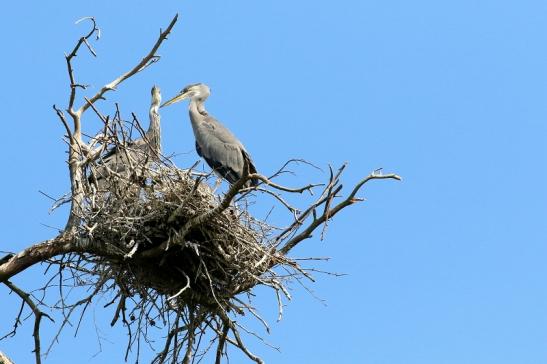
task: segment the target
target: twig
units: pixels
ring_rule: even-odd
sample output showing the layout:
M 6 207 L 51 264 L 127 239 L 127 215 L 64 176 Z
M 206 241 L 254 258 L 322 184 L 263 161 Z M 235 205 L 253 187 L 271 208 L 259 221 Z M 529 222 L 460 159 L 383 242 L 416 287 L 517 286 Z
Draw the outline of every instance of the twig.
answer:
M 135 66 L 130 70 L 112 81 L 101 88 L 101 90 L 92 97 L 78 109 L 77 113 L 80 115 L 84 113 L 90 106 L 100 99 L 103 99 L 105 93 L 112 90 L 115 90 L 117 86 L 125 80 L 131 77 L 137 73 L 143 70 L 151 64 L 156 62 L 152 60 L 157 60 L 156 52 L 167 37 L 176 23 L 178 18 L 178 13 L 171 21 L 166 30 L 161 32 L 155 44 L 146 56 Z
M 216 355 L 215 364 L 221 364 L 222 357 L 224 350 L 227 336 L 230 328 L 229 325 L 223 324 L 223 327 L 222 332 L 219 336 L 219 341 L 217 347 Z
M 75 23 L 77 24 L 84 20 L 90 20 L 92 23 L 92 29 L 85 35 L 79 39 L 72 51 L 72 52 L 65 56 L 70 83 L 70 87 L 71 89 L 69 97 L 68 109 L 71 116 L 73 116 L 74 112 L 73 107 L 76 96 L 76 89 L 78 86 L 75 81 L 74 72 L 72 64 L 72 60 L 77 54 L 81 46 L 85 43 L 90 51 L 92 50 L 87 41 L 90 37 L 91 38 L 95 33 L 100 34 L 100 30 L 97 26 L 95 19 L 92 17 L 87 17 L 79 20 Z M 92 51 L 91 53 L 95 56 L 97 55 Z M 100 37 L 97 34 L 96 40 Z M 80 130 L 79 126 L 77 129 Z M 75 130 L 76 133 L 76 127 Z
M 328 217 L 333 217 L 340 211 L 346 207 L 360 201 L 354 197 L 360 189 L 368 182 L 375 179 L 390 179 L 401 180 L 401 177 L 395 174 L 379 175 L 372 173 L 357 184 L 347 198 L 332 208 L 325 212 L 318 218 L 311 222 L 309 226 L 303 231 L 289 240 L 283 247 L 279 249 L 279 252 L 285 255 L 301 241 L 310 237 L 314 230 L 319 226 L 325 222 Z
M 256 179 L 260 180 L 264 183 L 278 190 L 285 191 L 283 192 L 298 193 L 302 193 L 306 191 L 308 191 L 312 194 L 314 186 L 315 187 L 321 186 L 324 184 L 309 184 L 303 187 L 299 188 L 289 188 L 275 183 L 270 180 L 264 176 L 261 175 L 257 173 L 253 174 L 252 174 L 248 177 L 251 179 Z
M 36 305 L 31 298 L 30 295 L 19 288 L 9 281 L 7 280 L 3 282 L 3 283 L 19 296 L 31 309 L 35 316 L 34 329 L 33 328 L 34 346 L 35 360 L 36 364 L 41 364 L 41 353 L 40 349 L 41 345 L 40 336 L 40 325 L 42 317 L 44 316 L 48 318 L 53 322 L 53 319 L 48 315 L 42 312 Z
M 52 107 L 61 121 L 67 133 L 67 137 L 72 141 L 73 135 L 72 137 L 72 132 L 67 122 L 63 112 L 55 105 L 52 106 Z
M 244 344 L 235 325 L 230 320 L 229 325 L 229 326 L 233 333 L 238 347 L 252 360 L 258 364 L 264 364 L 264 362 L 261 358 L 250 352 Z
M 187 289 L 190 288 L 190 279 L 186 273 L 182 272 L 184 275 L 187 281 L 186 285 L 174 295 L 168 298 L 168 300 L 171 300 L 177 297 L 181 294 Z

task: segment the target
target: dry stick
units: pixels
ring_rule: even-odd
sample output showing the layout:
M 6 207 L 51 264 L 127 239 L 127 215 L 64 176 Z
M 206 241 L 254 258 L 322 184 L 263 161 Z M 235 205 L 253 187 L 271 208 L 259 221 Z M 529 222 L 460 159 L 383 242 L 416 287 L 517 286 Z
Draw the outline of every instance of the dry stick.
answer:
M 233 323 L 233 322 L 229 321 L 229 326 L 233 333 L 237 343 L 237 346 L 252 360 L 259 364 L 264 364 L 264 362 L 261 358 L 250 352 L 244 344 L 239 334 L 239 332 Z
M 113 327 L 119 318 L 120 312 L 125 309 L 126 295 L 122 292 L 113 318 L 110 324 Z
M 296 217 L 296 216 L 299 211 L 298 209 L 293 207 L 286 202 L 280 195 L 272 191 L 259 187 L 254 187 L 255 190 L 268 194 L 272 196 L 277 200 L 284 206 Z
M 72 64 L 72 60 L 77 54 L 80 48 L 84 43 L 90 48 L 87 39 L 91 38 L 93 34 L 100 32 L 96 24 L 95 18 L 86 18 L 92 21 L 93 26 L 89 33 L 79 39 L 71 53 L 65 56 L 66 65 L 70 83 L 70 91 L 67 111 L 72 118 L 74 128 L 69 136 L 69 157 L 68 159 L 71 185 L 71 192 L 72 198 L 70 212 L 65 228 L 65 233 L 72 234 L 80 221 L 80 213 L 84 193 L 83 188 L 83 174 L 80 162 L 80 155 L 77 150 L 81 148 L 82 141 L 81 138 L 81 122 L 80 120 L 81 114 L 74 111 L 74 104 L 76 96 L 76 91 L 77 87 L 86 88 L 76 83 Z M 65 125 L 64 119 L 59 113 L 57 113 Z
M 15 320 L 12 331 L 11 331 L 0 338 L 0 341 L 4 340 L 4 339 L 9 337 L 13 337 L 16 335 L 17 331 L 18 328 L 21 323 L 20 319 L 25 305 L 25 301 L 21 301 L 21 305 L 18 313 L 15 319 Z
M 35 347 L 34 351 L 36 364 L 40 364 L 41 362 L 40 346 L 41 346 L 39 330 L 40 330 L 40 323 L 43 316 L 48 317 L 53 323 L 53 319 L 48 315 L 42 312 L 36 305 L 30 297 L 30 295 L 19 288 L 9 281 L 7 280 L 3 282 L 3 283 L 19 296 L 32 310 L 35 316 L 35 320 L 33 332 Z
M 62 234 L 56 237 L 33 245 L 16 254 L 7 261 L 0 265 L 0 283 L 4 282 L 24 270 L 37 263 L 45 261 L 55 256 L 68 253 L 89 253 L 99 255 L 103 257 L 118 258 L 123 258 L 123 254 L 118 254 L 109 250 L 104 247 L 95 247 L 84 243 L 88 239 L 72 237 L 67 234 Z
M 267 333 L 270 333 L 270 328 L 268 324 L 256 311 L 251 305 L 246 303 L 240 299 L 234 296 L 234 300 L 238 302 L 242 305 L 242 307 L 248 310 L 264 327 Z M 276 287 L 271 287 L 275 289 L 276 291 Z
M 235 340 L 236 341 L 232 340 L 226 336 L 225 339 L 233 345 L 241 349 L 250 359 L 259 364 L 264 364 L 264 362 L 261 358 L 250 352 L 244 344 L 239 334 L 239 331 L 234 323 L 228 316 L 225 311 L 219 311 L 218 315 L 221 319 L 223 321 L 223 325 L 233 332 Z M 218 330 L 211 326 L 210 327 L 218 334 Z
M 315 213 L 315 209 L 326 201 L 329 197 L 328 191 L 333 187 L 338 184 L 339 178 L 343 172 L 347 165 L 345 162 L 338 170 L 336 174 L 329 179 L 329 183 L 325 187 L 321 195 L 317 201 L 311 205 L 302 213 L 298 217 L 292 224 L 283 231 L 275 238 L 275 242 L 274 246 L 277 246 L 279 244 L 290 234 L 297 231 L 299 227 L 303 224 L 303 222 L 311 213 Z M 340 185 L 334 192 L 335 196 L 341 189 Z
M 222 334 L 217 327 L 215 327 L 209 322 L 205 322 L 206 326 L 207 326 L 217 334 L 217 337 L 221 335 L 223 335 Z M 236 347 L 239 347 L 238 343 L 227 335 L 226 334 L 225 339 L 226 342 L 231 344 Z M 227 327 L 229 332 L 230 326 L 227 324 L 223 324 L 225 329 Z M 224 319 L 222 319 L 223 321 L 224 323 Z
M 163 351 L 159 354 L 158 355 L 154 361 L 154 363 L 157 359 L 159 364 L 163 364 L 165 360 L 169 351 L 169 348 L 171 344 L 171 342 L 177 333 L 183 331 L 187 329 L 186 325 L 182 327 L 178 327 L 178 323 L 181 315 L 181 311 L 179 310 L 175 319 L 175 323 L 173 323 L 171 330 L 170 330 L 166 339 Z
M 285 255 L 301 241 L 310 237 L 313 231 L 319 226 L 326 221 L 327 218 L 332 218 L 340 211 L 346 207 L 362 200 L 356 199 L 355 196 L 362 186 L 371 180 L 376 179 L 392 179 L 401 180 L 401 177 L 395 174 L 381 175 L 371 174 L 358 183 L 350 194 L 346 199 L 327 211 L 324 212 L 320 217 L 315 220 L 303 231 L 288 241 L 279 251 L 281 253 Z
M 111 128 L 108 127 L 108 116 L 104 117 L 99 111 L 90 101 L 87 97 L 83 97 L 89 105 L 105 126 L 104 128 L 103 135 L 106 135 L 107 130 Z M 88 153 L 87 160 L 88 161 L 92 161 L 96 159 L 106 148 L 106 144 L 101 145 L 103 146 L 98 147 L 94 150 L 92 150 Z
M 64 317 L 60 327 L 57 331 L 56 334 L 52 340 L 45 353 L 44 356 L 47 357 L 52 349 L 55 343 L 58 342 L 58 339 L 66 324 L 72 325 L 69 320 L 76 308 L 81 305 L 85 304 L 84 308 L 79 320 L 76 331 L 75 335 L 76 337 L 84 313 L 91 301 L 103 286 L 108 279 L 108 275 L 101 278 L 97 283 L 96 281 L 96 286 L 92 293 L 85 298 L 78 301 L 71 305 L 64 305 L 64 300 L 62 294 L 61 297 L 63 301 L 63 309 L 70 308 L 69 312 L 65 315 L 63 310 L 63 314 Z
M 190 279 L 187 274 L 182 271 L 181 271 L 184 275 L 187 281 L 186 285 L 174 295 L 169 297 L 168 300 L 171 300 L 177 297 L 183 293 L 186 289 L 190 288 Z
M 189 321 L 187 335 L 188 333 L 187 343 L 187 347 L 185 355 L 183 360 L 183 364 L 189 364 L 192 359 L 193 353 L 193 349 L 195 334 L 197 316 L 194 312 L 194 308 L 190 306 L 189 311 Z
M 87 102 L 81 106 L 77 113 L 81 114 L 89 108 L 89 103 L 93 104 L 100 99 L 102 99 L 105 93 L 115 89 L 120 83 L 146 68 L 153 63 L 155 63 L 158 58 L 155 54 L 164 40 L 167 38 L 178 18 L 178 13 L 171 21 L 166 30 L 160 32 L 158 39 L 150 51 L 134 68 L 120 76 L 108 84 L 102 87 L 100 91 L 96 94 Z
M 67 138 L 68 136 L 69 140 L 72 140 L 73 136 L 72 137 L 72 132 L 67 122 L 63 112 L 55 105 L 53 105 L 53 109 L 54 109 L 57 115 L 61 121 L 67 133 Z
M 284 173 L 289 173 L 293 174 L 293 172 L 284 169 L 290 164 L 293 163 L 299 164 L 297 163 L 302 163 L 310 166 L 320 171 L 322 171 L 323 170 L 319 167 L 310 162 L 303 159 L 298 158 L 294 158 L 285 162 L 282 167 L 277 170 L 274 174 L 267 178 L 271 180 L 276 177 Z
M 180 332 L 178 325 L 179 325 L 179 321 L 178 319 L 175 323 L 175 327 L 176 329 L 174 335 L 173 351 L 172 358 L 172 363 L 176 364 L 176 359 L 183 345 L 179 345 L 178 333 Z M 187 327 L 190 325 L 184 325 Z M 184 341 L 184 336 L 182 340 Z
M 227 336 L 228 335 L 229 327 L 228 325 L 223 324 L 223 328 L 222 333 L 219 337 L 219 342 L 217 348 L 216 355 L 215 364 L 221 364 L 221 361 L 224 350 L 225 345 Z
M 68 106 L 69 114 L 74 117 L 74 113 L 73 106 L 75 101 L 76 95 L 76 87 L 85 88 L 85 86 L 76 83 L 74 75 L 74 71 L 71 62 L 74 57 L 76 57 L 77 53 L 84 42 L 87 46 L 91 53 L 96 56 L 95 52 L 92 49 L 87 41 L 87 40 L 93 36 L 93 34 L 97 33 L 96 39 L 99 39 L 100 30 L 97 26 L 95 19 L 92 17 L 82 19 L 77 22 L 78 23 L 82 20 L 89 19 L 92 23 L 93 26 L 89 33 L 79 39 L 71 53 L 65 56 L 67 67 L 67 71 L 69 76 L 71 92 L 70 93 Z M 75 126 L 75 133 L 79 132 L 80 128 L 79 121 L 78 117 L 78 122 Z
M 260 335 L 247 328 L 241 324 L 237 322 L 234 321 L 235 326 L 243 330 L 246 334 L 251 335 L 260 341 L 265 345 L 279 352 L 280 352 L 280 348 L 275 346 L 268 342 Z
M 238 194 L 245 184 L 255 174 L 248 174 L 248 165 L 245 169 L 246 173 L 235 183 L 230 188 L 224 197 L 223 201 L 218 206 L 211 210 L 195 217 L 186 222 L 176 233 L 174 238 L 166 241 L 154 248 L 144 251 L 138 255 L 139 257 L 146 258 L 157 256 L 161 254 L 169 248 L 169 244 L 172 243 L 178 245 L 183 245 L 185 237 L 189 231 L 221 213 L 228 208 L 234 197 Z M 170 223 L 174 222 L 178 217 L 179 208 L 169 217 L 168 222 Z
M 50 239 L 34 245 L 13 256 L 6 262 L 0 265 L 0 282 L 4 282 L 13 276 L 19 273 L 29 267 L 38 262 L 44 261 L 54 256 L 78 250 L 73 239 L 67 239 L 62 236 L 59 236 L 53 239 Z
M 14 364 L 12 360 L 11 359 L 7 357 L 7 355 L 1 352 L 0 353 L 0 363 L 5 364 Z
M 328 226 L 330 208 L 333 200 L 337 193 L 333 193 L 333 189 L 335 185 L 334 184 L 330 186 L 329 186 L 327 190 L 327 195 L 328 197 L 324 205 L 324 210 L 323 214 L 326 216 L 325 220 L 321 234 L 320 240 L 323 240 L 324 236 L 324 234 Z M 333 175 L 332 167 L 329 164 L 330 180 L 332 181 L 334 176 Z
M 295 193 L 302 193 L 306 191 L 311 191 L 309 192 L 313 194 L 312 192 L 314 187 L 322 186 L 324 184 L 309 184 L 303 187 L 299 188 L 289 188 L 275 183 L 270 180 L 264 176 L 263 176 L 259 174 L 255 173 L 250 175 L 249 174 L 249 179 L 258 179 L 260 180 L 267 185 L 268 185 L 278 190 L 286 192 Z

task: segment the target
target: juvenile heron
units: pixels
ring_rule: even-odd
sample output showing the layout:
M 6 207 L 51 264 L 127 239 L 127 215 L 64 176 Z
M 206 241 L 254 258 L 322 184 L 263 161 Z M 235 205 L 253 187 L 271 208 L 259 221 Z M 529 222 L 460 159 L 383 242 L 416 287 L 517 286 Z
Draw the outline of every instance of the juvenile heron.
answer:
M 249 169 L 249 173 L 255 173 L 257 172 L 250 156 L 241 142 L 224 126 L 218 121 L 207 113 L 204 106 L 204 102 L 210 94 L 210 90 L 208 86 L 200 83 L 187 86 L 176 96 L 160 106 L 163 107 L 190 98 L 189 113 L 192 127 L 196 142 L 195 143 L 197 154 L 204 159 L 217 175 L 225 179 L 231 184 L 236 183 L 243 175 L 246 163 Z M 260 180 L 257 179 L 251 179 L 246 186 L 256 186 Z
M 117 145 L 101 157 L 101 163 L 95 170 L 90 177 L 90 181 L 96 180 L 99 181 L 109 176 L 114 172 L 119 175 L 129 178 L 131 172 L 135 171 L 140 175 L 149 163 L 160 159 L 161 151 L 161 134 L 159 109 L 161 101 L 161 93 L 159 87 L 153 86 L 151 93 L 151 106 L 149 112 L 150 123 L 148 129 L 144 134 L 142 138 L 135 139 L 125 145 Z

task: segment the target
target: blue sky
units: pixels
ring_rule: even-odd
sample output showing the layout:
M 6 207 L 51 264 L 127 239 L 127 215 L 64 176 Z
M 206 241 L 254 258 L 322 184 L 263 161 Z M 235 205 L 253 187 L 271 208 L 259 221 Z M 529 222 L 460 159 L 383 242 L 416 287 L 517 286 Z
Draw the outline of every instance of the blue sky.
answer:
M 538 0 L 498 1 L 223 1 L 212 1 L 118 2 L 10 2 L 3 5 L 0 38 L 3 49 L 0 65 L 4 136 L 0 156 L 4 171 L 0 183 L 2 204 L 0 250 L 17 251 L 33 243 L 56 235 L 47 225 L 63 227 L 66 210 L 48 216 L 49 202 L 37 190 L 60 196 L 68 190 L 65 147 L 61 140 L 63 131 L 50 106 L 67 104 L 67 78 L 63 56 L 88 25 L 73 23 L 82 16 L 95 16 L 102 30 L 97 60 L 82 52 L 76 63 L 78 79 L 93 86 L 91 93 L 139 60 L 176 12 L 181 16 L 172 35 L 160 50 L 161 62 L 121 86 L 109 99 L 146 120 L 150 86 L 158 84 L 167 98 L 189 83 L 206 82 L 213 91 L 206 108 L 236 133 L 251 153 L 260 171 L 269 174 L 291 157 L 304 158 L 322 166 L 350 162 L 343 183 L 348 187 L 377 167 L 403 175 L 404 182 L 381 181 L 368 185 L 361 195 L 368 200 L 341 213 L 330 226 L 325 241 L 313 238 L 294 251 L 294 256 L 328 256 L 333 259 L 319 268 L 348 274 L 340 279 L 321 275 L 311 287 L 324 304 L 296 285 L 282 322 L 273 324 L 268 341 L 281 348 L 281 353 L 255 342 L 252 348 L 269 363 L 463 364 L 545 363 L 547 359 L 547 224 L 547 172 L 545 166 L 547 147 L 547 3 Z M 112 312 L 99 309 L 87 318 L 82 334 L 76 339 L 69 328 L 45 363 L 64 363 L 77 356 L 82 363 L 122 362 L 123 330 L 108 327 Z M 185 106 L 177 105 L 163 111 L 163 146 L 167 153 L 180 153 L 175 162 L 183 168 L 197 160 Z M 0 342 L 0 347 L 18 363 L 32 362 L 31 321 L 26 322 L 16 339 Z M 19 303 L 0 287 L 0 330 L 8 332 Z M 12 280 L 25 288 L 37 287 L 43 278 L 40 266 Z M 273 295 L 266 293 L 257 301 L 264 315 L 275 321 L 276 307 Z M 296 181 L 327 177 L 303 167 Z M 99 350 L 94 323 L 99 323 L 103 353 L 93 357 Z M 53 324 L 43 322 L 44 339 L 51 338 Z M 85 122 L 93 131 L 98 122 L 89 116 Z

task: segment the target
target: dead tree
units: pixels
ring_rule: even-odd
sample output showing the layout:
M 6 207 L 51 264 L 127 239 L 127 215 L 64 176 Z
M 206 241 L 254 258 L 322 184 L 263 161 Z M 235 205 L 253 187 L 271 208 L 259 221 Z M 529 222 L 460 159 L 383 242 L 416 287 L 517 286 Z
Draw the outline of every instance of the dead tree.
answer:
M 90 98 L 80 97 L 79 91 L 87 87 L 76 78 L 74 60 L 83 48 L 95 56 L 91 42 L 98 39 L 99 31 L 94 18 L 87 18 L 92 27 L 65 57 L 69 83 L 67 107 L 52 106 L 66 132 L 71 191 L 70 197 L 59 203 L 70 201 L 70 211 L 65 228 L 59 235 L 0 259 L 0 282 L 21 299 L 22 307 L 12 329 L 4 338 L 15 335 L 22 318 L 23 307 L 27 305 L 34 317 L 34 348 L 36 364 L 51 348 L 51 344 L 43 351 L 40 336 L 40 324 L 54 313 L 62 318 L 57 322 L 59 334 L 74 318 L 80 323 L 89 305 L 100 296 L 111 298 L 105 308 L 113 310 L 111 325 L 122 324 L 127 330 L 126 361 L 131 353 L 138 358 L 141 340 L 147 340 L 148 328 L 154 326 L 164 329 L 164 342 L 157 348 L 154 363 L 175 362 L 188 363 L 210 351 L 216 363 L 221 363 L 229 345 L 238 348 L 253 362 L 262 363 L 261 359 L 250 351 L 243 341 L 242 328 L 235 318 L 245 314 L 256 318 L 268 330 L 268 323 L 260 317 L 251 300 L 253 288 L 260 285 L 271 288 L 277 296 L 280 319 L 284 300 L 292 299 L 285 285 L 292 280 L 313 280 L 309 270 L 302 267 L 301 262 L 289 257 L 293 248 L 320 230 L 322 239 L 327 223 L 346 207 L 363 200 L 357 196 L 366 183 L 378 179 L 401 179 L 396 175 L 375 171 L 360 181 L 344 196 L 340 180 L 346 166 L 329 170 L 329 176 L 324 183 L 291 188 L 275 183 L 276 178 L 286 173 L 295 164 L 306 162 L 299 160 L 288 161 L 270 177 L 248 171 L 219 198 L 206 184 L 210 176 L 194 171 L 195 166 L 179 170 L 169 159 L 162 156 L 144 165 L 129 153 L 124 160 L 129 164 L 122 175 L 113 171 L 99 190 L 89 177 L 90 171 L 102 164 L 102 158 L 114 147 L 119 151 L 128 150 L 135 136 L 144 137 L 141 125 L 134 114 L 126 121 L 118 105 L 115 115 L 103 115 L 98 104 L 126 80 L 138 74 L 159 60 L 157 52 L 177 22 L 176 15 L 146 55 L 132 68 L 104 86 Z M 21 289 L 12 282 L 17 275 L 37 263 L 45 263 L 50 276 L 38 289 L 44 296 L 52 290 L 58 295 L 54 304 L 47 308 L 43 298 Z M 289 223 L 283 227 L 277 227 L 252 216 L 248 208 L 249 201 L 262 202 L 271 200 L 286 210 Z M 100 119 L 104 127 L 93 137 L 85 137 L 82 118 L 87 115 Z M 288 195 L 312 194 L 313 201 L 298 208 L 289 203 Z M 69 289 L 80 289 L 81 297 L 71 303 L 64 293 Z M 260 181 L 258 186 L 246 187 L 251 179 Z

